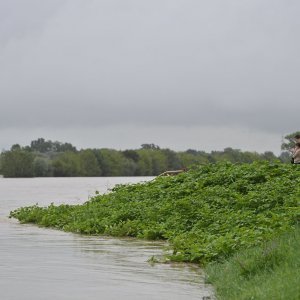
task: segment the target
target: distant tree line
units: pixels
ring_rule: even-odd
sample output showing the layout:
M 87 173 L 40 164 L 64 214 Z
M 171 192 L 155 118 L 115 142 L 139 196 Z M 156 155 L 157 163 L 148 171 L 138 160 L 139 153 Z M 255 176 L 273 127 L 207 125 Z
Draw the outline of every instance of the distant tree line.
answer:
M 85 149 L 77 150 L 76 147 L 69 143 L 63 143 L 55 141 L 46 141 L 43 137 L 31 142 L 30 146 L 23 147 L 18 144 L 13 145 L 10 150 L 2 152 L 0 156 L 0 173 L 5 177 L 45 177 L 106 176 L 155 176 L 167 170 L 174 170 L 189 167 L 195 164 L 203 164 L 212 163 L 224 160 L 236 163 L 250 163 L 257 160 L 264 160 L 271 161 L 279 159 L 284 162 L 289 161 L 289 154 L 285 151 L 278 157 L 269 151 L 262 154 L 247 151 L 243 152 L 237 149 L 226 148 L 222 151 L 213 151 L 210 153 L 189 149 L 190 150 L 176 152 L 169 149 L 162 149 L 158 146 L 153 144 L 143 144 L 139 149 L 131 150 L 117 150 L 104 148 L 100 149 Z

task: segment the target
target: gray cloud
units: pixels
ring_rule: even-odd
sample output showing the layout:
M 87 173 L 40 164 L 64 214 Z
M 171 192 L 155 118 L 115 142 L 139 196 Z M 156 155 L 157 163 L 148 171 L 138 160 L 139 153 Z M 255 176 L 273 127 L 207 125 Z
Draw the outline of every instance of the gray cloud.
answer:
M 28 36 L 32 35 L 41 34 L 45 25 L 49 18 L 54 15 L 57 11 L 65 2 L 65 0 L 54 0 L 42 2 L 38 0 L 28 0 L 24 1 L 20 0 L 15 0 L 5 1 L 5 0 L 0 2 L 0 42 L 2 46 L 14 39 L 22 39 Z
M 0 6 L 0 130 L 2 136 L 11 130 L 26 129 L 33 135 L 37 128 L 46 128 L 45 133 L 55 132 L 75 128 L 83 132 L 94 128 L 108 136 L 112 127 L 116 126 L 130 128 L 137 135 L 136 140 L 145 140 L 142 131 L 138 132 L 131 128 L 155 128 L 157 135 L 164 130 L 175 137 L 180 128 L 188 138 L 184 138 L 187 149 L 193 142 L 193 135 L 183 130 L 190 127 L 190 132 L 205 132 L 205 128 L 213 128 L 211 133 L 221 131 L 225 128 L 228 135 L 238 131 L 237 141 L 248 132 L 280 139 L 281 134 L 297 130 L 300 88 L 298 82 L 300 66 L 299 14 L 300 4 L 296 1 L 263 0 L 243 1 L 232 0 L 228 1 L 166 0 L 140 1 L 136 0 L 66 1 L 2 0 Z M 170 146 L 179 146 L 173 140 Z M 274 141 L 268 146 L 274 150 Z M 233 145 L 243 146 L 232 140 Z M 120 144 L 126 144 L 120 137 Z

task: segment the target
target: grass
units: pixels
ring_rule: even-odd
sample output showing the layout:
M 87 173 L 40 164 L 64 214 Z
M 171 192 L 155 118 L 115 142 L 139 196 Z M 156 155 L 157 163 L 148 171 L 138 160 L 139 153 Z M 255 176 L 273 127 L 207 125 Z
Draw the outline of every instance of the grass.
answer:
M 300 229 L 299 227 L 294 230 L 286 233 L 277 238 L 256 247 L 237 252 L 230 258 L 222 262 L 211 263 L 206 267 L 207 277 L 207 281 L 213 284 L 217 293 L 217 299 L 232 300 L 270 300 L 300 300 Z

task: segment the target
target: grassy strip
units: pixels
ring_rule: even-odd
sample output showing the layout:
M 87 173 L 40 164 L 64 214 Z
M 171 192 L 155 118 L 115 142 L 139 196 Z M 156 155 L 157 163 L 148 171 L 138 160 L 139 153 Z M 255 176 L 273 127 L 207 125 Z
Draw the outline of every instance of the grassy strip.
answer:
M 83 205 L 63 205 L 57 206 L 51 205 L 46 208 L 36 206 L 21 208 L 11 212 L 11 217 L 15 217 L 23 223 L 34 223 L 42 226 L 56 228 L 67 231 L 86 234 L 102 234 L 116 236 L 130 236 L 148 239 L 165 239 L 169 241 L 173 252 L 170 256 L 170 260 L 194 262 L 204 264 L 231 256 L 240 249 L 250 248 L 272 239 L 281 233 L 291 229 L 298 222 L 300 215 L 300 167 L 278 163 L 256 162 L 257 163 L 236 165 L 229 163 L 221 163 L 202 166 L 183 174 L 173 177 L 159 177 L 152 181 L 144 184 L 126 185 L 117 186 L 108 195 L 97 195 Z
M 218 299 L 231 300 L 245 300 L 253 299 L 257 300 L 268 299 L 276 300 L 283 299 L 296 300 L 300 299 L 300 227 L 295 230 L 285 234 L 278 238 L 253 248 L 238 252 L 229 259 L 222 263 L 212 263 L 206 269 L 208 276 L 208 281 L 214 285 L 217 293 Z

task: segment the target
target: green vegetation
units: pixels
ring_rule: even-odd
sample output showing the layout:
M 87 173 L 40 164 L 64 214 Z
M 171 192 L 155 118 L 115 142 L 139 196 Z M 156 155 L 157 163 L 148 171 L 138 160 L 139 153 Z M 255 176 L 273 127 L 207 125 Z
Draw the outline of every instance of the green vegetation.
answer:
M 32 177 L 33 172 L 34 160 L 34 155 L 31 153 L 22 149 L 19 145 L 14 145 L 11 151 L 5 152 L 1 155 L 1 173 L 5 175 L 5 177 Z
M 98 194 L 82 205 L 66 205 L 43 207 L 34 206 L 21 208 L 11 212 L 10 216 L 19 219 L 21 223 L 33 223 L 46 227 L 50 227 L 72 232 L 86 234 L 101 234 L 115 236 L 128 236 L 140 238 L 168 240 L 170 245 L 165 257 L 171 260 L 198 263 L 206 267 L 209 282 L 215 286 L 218 299 L 240 300 L 245 299 L 300 299 L 299 279 L 300 261 L 299 251 L 300 247 L 300 231 L 298 226 L 300 218 L 300 168 L 296 165 L 279 163 L 255 162 L 251 164 L 233 164 L 226 162 L 200 166 L 178 176 L 160 177 L 146 183 L 116 186 L 110 193 L 103 195 Z
M 263 300 L 277 300 L 281 299 L 296 300 L 300 299 L 300 287 L 299 283 L 300 277 L 300 227 L 295 230 L 284 234 L 280 237 L 253 248 L 240 251 L 223 263 L 214 263 L 209 265 L 206 269 L 208 276 L 208 282 L 213 283 L 219 299 L 230 300 L 244 300 L 248 299 Z
M 290 161 L 288 152 L 283 152 L 278 159 L 272 152 L 266 152 L 261 154 L 229 148 L 225 148 L 224 151 L 213 151 L 210 153 L 190 149 L 186 151 L 176 152 L 169 149 L 163 149 L 153 144 L 143 144 L 140 149 L 119 150 L 109 149 L 84 149 L 78 150 L 72 144 L 49 141 L 40 138 L 31 142 L 30 146 L 21 147 L 19 144 L 13 145 L 9 151 L 5 151 L 0 154 L 0 173 L 6 177 L 44 177 L 55 176 L 59 177 L 82 176 L 155 176 L 167 170 L 181 169 L 196 164 L 204 164 L 213 163 L 221 161 L 229 161 L 233 163 L 250 163 L 254 161 L 261 160 L 273 161 L 277 159 L 286 162 Z
M 159 177 L 152 181 L 141 184 L 116 186 L 108 195 L 97 195 L 82 205 L 65 205 L 57 206 L 51 205 L 46 208 L 36 206 L 21 208 L 10 214 L 24 223 L 34 223 L 47 227 L 52 227 L 68 231 L 87 234 L 102 234 L 116 236 L 130 236 L 149 239 L 164 239 L 169 240 L 173 251 L 169 258 L 175 261 L 185 261 L 203 264 L 228 257 L 239 249 L 252 247 L 272 238 L 280 233 L 290 229 L 298 222 L 300 215 L 299 199 L 300 193 L 300 170 L 297 166 L 278 163 L 256 162 L 252 164 L 246 164 L 236 165 L 225 162 L 198 167 L 188 172 L 174 177 Z

